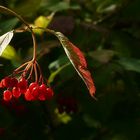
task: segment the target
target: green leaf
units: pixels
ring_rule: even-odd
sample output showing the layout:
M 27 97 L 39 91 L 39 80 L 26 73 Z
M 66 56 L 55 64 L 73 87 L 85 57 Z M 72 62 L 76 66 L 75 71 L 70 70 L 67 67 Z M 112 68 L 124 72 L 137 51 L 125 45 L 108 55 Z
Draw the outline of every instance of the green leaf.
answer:
M 50 15 L 46 17 L 44 16 L 40 16 L 34 21 L 34 25 L 33 26 L 35 25 L 36 28 L 36 26 L 39 27 L 47 28 L 51 21 L 52 21 L 54 14 L 55 13 L 51 13 Z M 34 33 L 41 35 L 44 31 L 41 29 L 33 29 Z
M 15 50 L 12 46 L 8 45 L 4 51 L 3 52 L 1 56 L 2 57 L 6 59 L 12 60 L 13 58 L 14 60 L 18 58 L 17 54 Z
M 19 3 L 19 4 L 15 6 L 13 10 L 20 14 L 20 15 L 29 16 L 27 17 L 31 16 L 38 10 L 42 0 L 25 0 Z
M 72 68 L 68 59 L 66 56 L 62 56 L 60 57 L 56 60 L 51 63 L 50 62 L 49 69 L 51 72 L 50 77 L 49 75 L 48 82 L 50 83 L 54 81 L 55 77 L 59 75 L 61 79 L 62 77 L 62 80 L 65 75 L 65 80 L 66 80 L 73 76 Z M 68 73 L 70 74 L 67 74 Z
M 4 34 L 4 33 L 9 31 L 13 29 L 17 24 L 19 20 L 17 18 L 13 18 L 5 21 L 1 21 L 0 24 L 0 30 L 1 28 L 0 34 Z
M 69 3 L 65 2 L 61 2 L 57 3 L 57 4 L 50 7 L 49 6 L 49 10 L 54 11 L 59 11 L 69 9 Z
M 56 12 L 66 10 L 71 9 L 75 10 L 80 9 L 79 5 L 71 5 L 67 2 L 62 1 L 64 2 L 55 2 L 55 3 L 51 1 L 52 2 L 48 3 L 44 9 L 49 10 L 54 12 L 55 11 Z
M 48 83 L 49 83 L 53 82 L 55 77 L 65 68 L 71 63 L 68 63 L 58 68 L 55 72 L 51 73 L 51 74 L 48 79 Z
M 124 69 L 137 72 L 140 72 L 140 60 L 139 59 L 129 58 L 121 58 L 121 59 L 117 61 L 120 65 L 122 65 Z
M 64 112 L 63 114 L 60 114 L 58 110 L 59 109 L 55 109 L 55 113 L 59 122 L 66 124 L 70 121 L 72 120 L 71 116 Z
M 50 62 L 49 68 L 51 72 L 53 72 L 62 66 L 68 63 L 69 63 L 69 59 L 64 55 L 61 56 L 56 60 L 51 63 Z

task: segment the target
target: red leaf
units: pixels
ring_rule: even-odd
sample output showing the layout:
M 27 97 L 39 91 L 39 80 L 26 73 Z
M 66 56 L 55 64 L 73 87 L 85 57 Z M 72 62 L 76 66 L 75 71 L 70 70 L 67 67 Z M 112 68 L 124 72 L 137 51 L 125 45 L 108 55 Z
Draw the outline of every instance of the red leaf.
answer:
M 55 34 L 60 41 L 70 61 L 78 73 L 85 83 L 89 91 L 91 96 L 95 98 L 94 96 L 96 88 L 95 90 L 95 88 L 93 80 L 91 76 L 91 74 L 89 70 L 87 68 L 87 64 L 85 58 L 83 54 L 80 50 L 79 48 L 78 48 L 68 40 L 69 39 L 62 34 L 63 33 L 57 32 Z

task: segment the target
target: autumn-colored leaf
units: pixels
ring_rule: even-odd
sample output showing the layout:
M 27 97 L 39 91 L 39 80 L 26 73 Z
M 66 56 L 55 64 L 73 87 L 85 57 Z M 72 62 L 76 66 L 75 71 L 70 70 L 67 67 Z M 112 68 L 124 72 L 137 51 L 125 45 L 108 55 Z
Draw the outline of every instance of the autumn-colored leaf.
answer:
M 88 89 L 91 96 L 95 98 L 94 96 L 96 88 L 95 90 L 95 88 L 93 80 L 91 76 L 91 74 L 89 70 L 87 68 L 87 64 L 85 58 L 83 54 L 80 50 L 79 48 L 78 48 L 68 40 L 69 39 L 62 34 L 63 33 L 57 32 L 55 34 L 60 41 L 70 61 L 78 73 L 85 83 Z

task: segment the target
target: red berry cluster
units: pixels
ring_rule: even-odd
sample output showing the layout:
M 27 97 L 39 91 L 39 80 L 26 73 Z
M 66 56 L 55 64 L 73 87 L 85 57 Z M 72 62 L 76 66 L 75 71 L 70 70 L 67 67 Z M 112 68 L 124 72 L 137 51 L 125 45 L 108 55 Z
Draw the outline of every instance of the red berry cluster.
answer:
M 18 80 L 14 77 L 5 77 L 5 78 L 1 80 L 0 85 L 1 88 L 7 88 L 3 93 L 3 98 L 5 101 L 9 101 L 13 98 L 18 98 L 22 95 L 24 96 L 25 100 L 29 101 L 33 101 L 38 100 L 43 101 L 48 100 L 52 98 L 54 93 L 53 94 L 53 90 L 49 87 L 48 87 L 44 84 L 42 83 L 40 86 L 37 82 L 33 82 L 28 85 L 28 81 L 23 77 Z

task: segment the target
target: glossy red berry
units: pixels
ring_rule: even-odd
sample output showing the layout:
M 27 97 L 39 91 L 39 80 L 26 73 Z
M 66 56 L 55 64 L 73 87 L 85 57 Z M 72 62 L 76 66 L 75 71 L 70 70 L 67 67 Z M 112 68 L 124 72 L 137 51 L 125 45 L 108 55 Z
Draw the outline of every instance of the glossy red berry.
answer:
M 12 93 L 15 98 L 19 98 L 21 96 L 21 92 L 19 88 L 17 87 L 13 87 L 12 92 Z
M 33 98 L 37 98 L 39 94 L 39 87 L 34 87 L 31 92 L 31 94 L 35 97 Z
M 38 99 L 42 101 L 45 101 L 46 99 L 47 92 L 47 88 L 45 84 L 43 84 L 39 86 L 39 92 Z
M 42 92 L 46 93 L 47 91 L 46 90 L 47 88 L 45 84 L 41 84 L 39 88 Z
M 45 101 L 46 99 L 46 95 L 44 93 L 40 93 L 38 96 L 38 99 L 41 101 Z
M 51 99 L 53 97 L 54 93 L 52 89 L 51 88 L 47 88 L 46 90 L 47 92 L 46 97 L 47 99 Z
M 11 78 L 10 85 L 10 87 L 16 87 L 18 83 L 18 80 L 15 78 Z
M 21 93 L 23 93 L 23 95 L 26 91 L 28 86 L 27 80 L 26 79 L 22 77 L 19 82 L 18 85 L 18 86 L 20 89 Z
M 35 99 L 33 95 L 31 93 L 29 89 L 27 89 L 24 95 L 24 96 L 27 101 L 31 101 Z
M 39 87 L 37 83 L 35 82 L 31 83 L 29 86 L 29 90 L 32 91 L 34 89 L 32 88 Z
M 43 85 L 40 85 L 39 90 L 40 88 L 39 92 L 40 91 L 38 98 L 38 99 L 42 101 L 51 99 L 52 98 L 54 94 L 52 89 L 51 88 L 47 88 L 45 84 L 41 84 Z
M 7 91 L 4 91 L 3 95 L 3 99 L 6 101 L 10 101 L 12 98 L 12 92 L 9 90 L 5 90 Z
M 0 82 L 0 88 L 3 88 L 2 82 Z
M 5 77 L 4 80 L 3 78 L 1 82 L 2 86 L 3 87 L 9 88 L 11 83 L 11 78 L 9 77 Z

